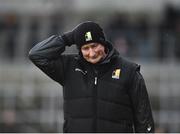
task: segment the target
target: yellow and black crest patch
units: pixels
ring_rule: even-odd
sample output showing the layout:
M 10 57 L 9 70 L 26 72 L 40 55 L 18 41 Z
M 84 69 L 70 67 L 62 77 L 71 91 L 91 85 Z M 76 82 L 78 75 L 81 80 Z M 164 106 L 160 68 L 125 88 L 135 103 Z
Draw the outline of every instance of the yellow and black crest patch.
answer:
M 115 79 L 119 79 L 121 74 L 121 69 L 115 69 L 112 74 L 112 78 Z
M 92 40 L 92 36 L 90 31 L 88 32 L 86 32 L 85 37 L 85 41 L 91 41 Z

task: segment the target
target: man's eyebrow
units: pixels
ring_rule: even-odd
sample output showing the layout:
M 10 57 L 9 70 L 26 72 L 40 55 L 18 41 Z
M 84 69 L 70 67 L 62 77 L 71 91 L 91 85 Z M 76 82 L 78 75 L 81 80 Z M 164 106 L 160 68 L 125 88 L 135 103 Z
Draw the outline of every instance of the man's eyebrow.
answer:
M 82 49 L 85 49 L 91 47 L 89 46 L 83 46 Z

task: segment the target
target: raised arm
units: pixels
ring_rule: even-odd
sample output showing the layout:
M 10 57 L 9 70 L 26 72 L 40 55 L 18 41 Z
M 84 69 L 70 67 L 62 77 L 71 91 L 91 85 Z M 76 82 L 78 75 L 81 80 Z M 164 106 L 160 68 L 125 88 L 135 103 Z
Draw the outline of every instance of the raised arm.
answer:
M 64 62 L 65 56 L 61 55 L 65 50 L 65 46 L 70 46 L 75 43 L 73 43 L 72 33 L 70 32 L 68 33 L 67 33 L 62 36 L 54 35 L 37 44 L 30 50 L 29 55 L 29 59 L 39 68 L 46 74 L 51 78 L 56 81 L 63 85 L 64 83 Z

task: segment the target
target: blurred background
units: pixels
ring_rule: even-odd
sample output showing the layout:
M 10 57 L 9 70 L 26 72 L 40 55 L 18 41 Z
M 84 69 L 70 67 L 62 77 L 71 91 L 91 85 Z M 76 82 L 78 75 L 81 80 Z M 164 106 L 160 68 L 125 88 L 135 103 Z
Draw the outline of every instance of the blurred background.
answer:
M 61 34 L 71 29 L 79 23 L 86 20 L 90 20 L 98 22 L 104 29 L 108 40 L 112 42 L 115 48 L 125 57 L 141 65 L 141 71 L 144 77 L 147 87 L 152 107 L 156 128 L 156 132 L 180 132 L 180 100 L 179 102 L 180 94 L 180 24 L 180 0 L 112 0 L 24 0 L 0 0 L 0 132 L 62 132 L 63 115 L 62 110 L 63 106 L 62 87 L 49 78 L 33 65 L 28 59 L 28 51 L 38 42 L 54 34 Z M 71 47 L 66 49 L 66 53 L 77 53 L 76 47 Z

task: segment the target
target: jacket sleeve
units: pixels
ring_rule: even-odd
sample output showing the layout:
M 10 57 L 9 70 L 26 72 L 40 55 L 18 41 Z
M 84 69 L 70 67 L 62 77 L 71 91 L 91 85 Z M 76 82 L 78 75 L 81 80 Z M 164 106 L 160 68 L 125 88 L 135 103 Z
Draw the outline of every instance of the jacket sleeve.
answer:
M 154 131 L 154 122 L 152 114 L 151 107 L 148 94 L 145 83 L 143 77 L 138 70 L 137 72 L 136 70 L 132 83 L 132 88 L 130 92 L 130 96 L 132 103 L 133 107 L 134 119 L 134 126 L 135 132 L 139 133 L 153 133 Z
M 62 86 L 64 82 L 64 73 L 63 75 L 64 70 L 63 63 L 63 59 L 61 54 L 65 51 L 65 45 L 64 41 L 61 36 L 54 35 L 37 44 L 30 50 L 29 55 L 29 59 L 39 68 L 46 74 L 51 78 L 57 82 L 59 82 Z

